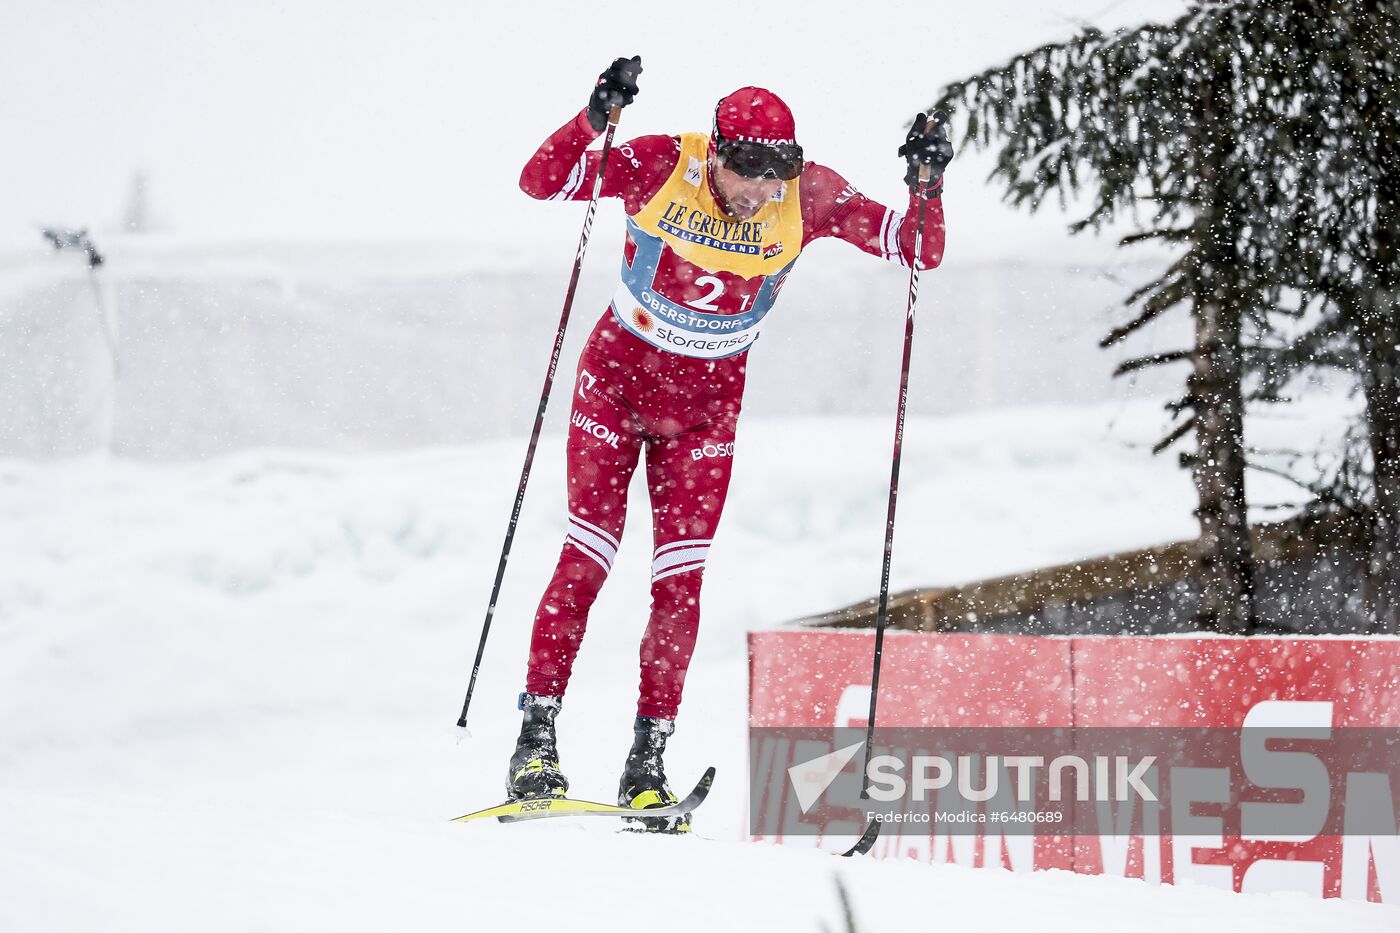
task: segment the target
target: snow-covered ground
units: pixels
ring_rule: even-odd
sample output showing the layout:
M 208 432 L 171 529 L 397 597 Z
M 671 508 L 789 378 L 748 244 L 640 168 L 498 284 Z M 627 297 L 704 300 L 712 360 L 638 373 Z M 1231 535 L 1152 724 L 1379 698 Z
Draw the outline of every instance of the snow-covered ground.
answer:
M 635 929 L 840 929 L 833 874 L 846 878 L 863 929 L 1066 930 L 1128 925 L 1137 930 L 1397 930 L 1400 908 L 1287 896 L 1254 896 L 1059 873 L 1017 876 L 998 871 L 861 860 L 744 843 L 746 631 L 869 596 L 877 586 L 890 439 L 886 418 L 744 423 L 729 506 L 707 574 L 705 620 L 669 767 L 679 784 L 715 763 L 721 772 L 692 839 L 617 836 L 607 824 L 457 825 L 446 819 L 497 800 L 514 733 L 530 616 L 563 537 L 561 437 L 545 437 L 473 710 L 472 739 L 454 743 L 456 718 L 524 447 L 520 441 L 355 456 L 262 449 L 198 462 L 0 460 L 0 929 L 7 931 L 132 930 Z M 954 582 L 1193 534 L 1189 477 L 1134 445 L 1152 441 L 1159 421 L 1155 407 L 1135 404 L 1085 409 L 1027 409 L 911 422 L 906 442 L 894 586 Z M 560 724 L 563 763 L 582 796 L 607 797 L 629 744 L 638 642 L 644 618 L 649 534 L 635 521 L 594 614 Z M 1345 402 L 1324 400 L 1299 413 L 1250 426 L 1259 446 L 1335 429 Z M 1286 493 L 1258 484 L 1256 502 Z

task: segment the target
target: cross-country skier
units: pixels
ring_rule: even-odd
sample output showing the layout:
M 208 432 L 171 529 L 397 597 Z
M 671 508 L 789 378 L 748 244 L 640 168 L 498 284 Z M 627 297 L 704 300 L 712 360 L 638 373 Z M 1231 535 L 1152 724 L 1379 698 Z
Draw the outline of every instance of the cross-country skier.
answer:
M 619 804 L 640 809 L 676 803 L 663 771 L 662 754 L 674 725 L 697 632 L 703 567 L 724 506 L 744 385 L 747 355 L 801 250 L 818 237 L 838 237 L 875 256 L 926 269 L 939 264 L 945 243 L 940 179 L 953 151 L 941 127 L 926 135 L 922 114 L 898 153 L 906 158 L 910 208 L 903 215 L 866 198 L 836 172 L 803 157 L 790 109 L 770 90 L 746 86 L 718 101 L 710 134 L 648 135 L 615 147 L 607 165 L 601 195 L 622 198 L 628 218 L 619 286 L 582 352 L 571 395 L 573 405 L 567 439 L 568 531 L 560 558 L 536 614 L 524 693 L 518 702 L 525 715 L 507 779 L 511 799 L 564 793 L 569 786 L 560 766 L 554 727 L 590 609 L 611 568 L 623 532 L 628 486 L 643 452 L 653 525 L 652 608 L 641 648 L 641 680 L 633 744 L 620 779 Z M 545 141 L 522 171 L 520 187 L 537 200 L 587 200 L 594 185 L 601 154 L 587 148 L 604 131 L 611 108 L 633 102 L 641 58 L 617 59 L 599 78 L 587 106 Z M 918 167 L 931 166 L 921 256 L 914 257 Z M 642 820 L 653 830 L 686 831 L 689 818 Z

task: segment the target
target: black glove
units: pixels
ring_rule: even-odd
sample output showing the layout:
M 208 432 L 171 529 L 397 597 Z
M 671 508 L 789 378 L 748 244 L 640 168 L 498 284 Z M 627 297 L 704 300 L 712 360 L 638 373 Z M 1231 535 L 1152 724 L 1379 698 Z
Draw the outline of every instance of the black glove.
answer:
M 588 120 L 595 131 L 603 132 L 607 125 L 612 107 L 624 107 L 632 103 L 635 96 L 638 92 L 637 77 L 642 71 L 640 55 L 629 58 L 618 58 L 599 77 L 588 103 Z
M 941 189 L 941 178 L 954 153 L 946 131 L 947 115 L 941 111 L 936 111 L 930 116 L 923 113 L 918 114 L 904 144 L 898 149 L 898 154 L 906 159 L 908 167 L 904 180 L 911 190 L 917 188 L 920 165 L 930 166 L 928 189 L 931 194 Z

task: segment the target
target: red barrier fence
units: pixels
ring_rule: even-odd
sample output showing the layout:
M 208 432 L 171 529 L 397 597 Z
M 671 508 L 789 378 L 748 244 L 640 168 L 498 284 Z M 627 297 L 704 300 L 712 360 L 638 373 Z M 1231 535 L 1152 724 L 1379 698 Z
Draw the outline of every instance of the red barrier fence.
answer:
M 1031 637 L 893 632 L 886 634 L 879 706 L 881 728 L 1053 727 L 1083 732 L 1101 727 L 1214 728 L 1305 726 L 1313 730 L 1400 730 L 1400 640 L 1380 638 Z M 1188 799 L 1178 790 L 1167 805 L 1100 803 L 1094 835 L 945 834 L 927 825 L 885 826 L 873 855 L 1023 870 L 1061 868 L 1172 883 L 1180 879 L 1248 892 L 1291 890 L 1323 896 L 1400 903 L 1400 838 L 1395 819 L 1399 789 L 1394 773 L 1354 771 L 1328 757 L 1324 741 L 1303 744 L 1328 771 L 1327 821 L 1322 832 L 1308 835 L 1242 835 L 1240 808 L 1299 804 L 1293 785 L 1255 786 L 1238 746 L 1211 760 L 1209 768 L 1169 769 L 1169 782 L 1208 790 Z M 750 727 L 824 728 L 866 725 L 873 632 L 784 630 L 750 633 Z M 852 826 L 831 824 L 829 849 L 846 841 Z M 770 793 L 755 795 L 756 808 L 793 806 Z M 785 839 L 769 834 L 771 841 L 823 845 L 822 838 Z M 750 764 L 776 772 L 788 763 L 774 760 Z M 783 782 L 754 773 L 771 790 Z M 1369 822 L 1347 821 L 1364 807 Z M 1173 825 L 1191 830 L 1173 835 Z

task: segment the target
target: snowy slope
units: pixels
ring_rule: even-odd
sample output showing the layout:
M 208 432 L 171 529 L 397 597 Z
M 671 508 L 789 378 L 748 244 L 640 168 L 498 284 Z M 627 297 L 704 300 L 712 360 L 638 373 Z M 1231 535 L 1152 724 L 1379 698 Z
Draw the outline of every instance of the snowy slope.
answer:
M 690 840 L 617 837 L 607 825 L 459 826 L 445 819 L 497 799 L 514 730 L 529 618 L 563 536 L 560 437 L 545 438 L 474 709 L 471 740 L 454 745 L 454 721 L 522 454 L 520 441 L 356 457 L 265 450 L 193 463 L 0 461 L 0 929 L 7 930 L 502 929 L 513 923 L 561 930 L 627 928 L 643 882 L 676 884 L 669 929 L 810 929 L 839 922 L 830 875 L 845 875 L 866 928 L 1066 930 L 1131 918 L 1138 930 L 1396 930 L 1396 907 L 1251 896 L 1051 873 L 1028 878 L 947 866 L 839 861 L 818 853 L 743 844 L 745 705 L 744 631 L 869 595 L 877 583 L 890 427 L 882 418 L 818 422 L 749 422 L 742 427 L 731 502 L 707 576 L 705 622 L 669 766 L 680 784 L 716 763 L 721 775 Z M 1124 442 L 1150 440 L 1107 425 L 1154 423 L 1150 410 L 1033 410 L 912 422 L 907 441 L 894 585 L 952 582 L 1191 534 L 1188 477 Z M 636 650 L 645 609 L 647 534 L 635 523 L 597 608 L 560 724 L 563 759 L 578 791 L 606 797 L 630 741 Z M 1320 405 L 1257 436 L 1324 432 L 1337 422 L 1337 408 Z

